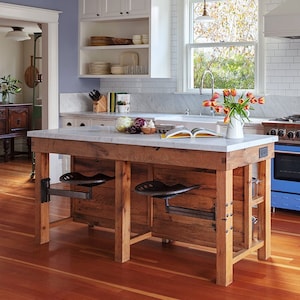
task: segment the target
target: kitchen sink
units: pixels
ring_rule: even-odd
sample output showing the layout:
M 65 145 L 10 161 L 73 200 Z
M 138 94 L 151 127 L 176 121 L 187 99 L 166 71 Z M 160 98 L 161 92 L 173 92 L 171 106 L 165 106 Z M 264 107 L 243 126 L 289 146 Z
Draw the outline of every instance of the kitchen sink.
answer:
M 224 116 L 220 116 L 200 115 L 169 115 L 167 116 L 159 116 L 156 118 L 155 119 L 156 122 L 163 121 L 172 121 L 179 122 L 177 121 L 191 122 L 210 123 L 215 123 L 223 120 L 224 118 Z

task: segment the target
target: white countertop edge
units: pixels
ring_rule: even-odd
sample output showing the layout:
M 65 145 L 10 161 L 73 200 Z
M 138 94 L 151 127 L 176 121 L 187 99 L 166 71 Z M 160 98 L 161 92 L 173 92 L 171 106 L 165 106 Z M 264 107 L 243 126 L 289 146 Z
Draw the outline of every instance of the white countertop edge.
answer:
M 127 116 L 133 118 L 139 117 L 144 118 L 148 120 L 151 119 L 159 123 L 172 122 L 185 123 L 189 122 L 194 123 L 213 123 L 224 124 L 225 127 L 227 125 L 223 123 L 224 116 L 220 115 L 217 115 L 214 117 L 207 115 L 191 115 L 179 114 L 157 113 L 147 113 L 139 112 L 119 113 L 112 112 L 112 113 L 107 112 L 103 112 L 97 113 L 88 111 L 86 112 L 78 112 L 60 113 L 60 117 L 82 117 L 107 119 L 116 118 L 123 116 Z M 245 125 L 246 126 L 256 125 L 269 120 L 269 118 L 262 118 L 250 117 L 250 122 L 246 122 Z
M 29 137 L 48 138 L 79 141 L 108 143 L 128 145 L 132 145 L 152 147 L 174 148 L 178 149 L 197 150 L 219 152 L 230 152 L 270 143 L 277 142 L 279 137 L 275 136 L 263 135 L 247 135 L 242 139 L 227 139 L 223 137 L 210 138 L 212 137 L 204 138 L 169 139 L 161 139 L 159 134 L 153 134 L 149 135 L 141 134 L 129 134 L 117 132 L 115 128 L 111 126 L 95 126 L 91 127 L 76 127 L 45 130 L 40 130 L 30 131 L 27 133 Z

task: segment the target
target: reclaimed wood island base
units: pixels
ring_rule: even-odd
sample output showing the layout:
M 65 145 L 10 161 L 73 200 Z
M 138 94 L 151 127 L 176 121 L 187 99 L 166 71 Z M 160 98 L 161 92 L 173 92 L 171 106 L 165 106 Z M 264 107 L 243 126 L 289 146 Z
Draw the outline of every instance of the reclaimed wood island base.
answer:
M 72 170 L 93 174 L 97 172 L 110 173 L 115 176 L 115 180 L 94 188 L 92 201 L 73 199 L 72 216 L 74 220 L 113 229 L 115 234 L 115 261 L 125 262 L 130 259 L 130 245 L 153 236 L 195 244 L 215 249 L 216 257 L 216 284 L 226 286 L 233 282 L 233 265 L 257 249 L 258 260 L 267 260 L 271 255 L 270 242 L 270 183 L 271 159 L 274 154 L 274 143 L 278 137 L 270 136 L 252 135 L 240 140 L 228 140 L 224 138 L 209 138 L 170 140 L 161 139 L 159 135 L 130 135 L 119 133 L 112 127 L 83 127 L 73 128 L 32 131 L 27 134 L 31 137 L 32 149 L 35 153 L 36 167 L 36 238 L 39 243 L 49 243 L 50 224 L 49 219 L 49 202 L 41 202 L 41 179 L 49 177 L 49 153 L 69 154 L 72 158 Z M 172 199 L 176 205 L 215 213 L 215 220 L 196 218 L 189 216 L 168 214 L 164 209 L 164 202 L 159 199 L 149 199 L 134 192 L 135 185 L 144 181 L 154 179 L 160 180 L 168 184 L 200 184 L 200 188 Z M 257 165 L 259 183 L 253 196 L 253 165 Z M 252 217 L 255 213 L 259 221 L 259 228 L 256 236 L 254 236 Z

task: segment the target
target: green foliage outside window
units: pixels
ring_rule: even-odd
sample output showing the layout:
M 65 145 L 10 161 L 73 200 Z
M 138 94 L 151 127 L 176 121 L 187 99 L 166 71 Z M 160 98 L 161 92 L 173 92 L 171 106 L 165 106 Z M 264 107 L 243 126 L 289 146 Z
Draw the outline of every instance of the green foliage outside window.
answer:
M 221 89 L 233 87 L 237 89 L 255 89 L 255 44 L 257 40 L 258 30 L 258 0 L 236 0 L 216 1 L 210 2 L 208 0 L 207 5 L 208 14 L 216 20 L 210 23 L 193 22 L 193 31 L 191 44 L 193 69 L 193 82 L 194 88 L 199 88 L 201 83 L 201 78 L 204 71 L 208 68 L 214 75 L 216 89 Z M 192 1 L 192 6 L 193 16 L 194 20 L 203 13 L 203 1 Z M 211 82 L 208 77 L 204 82 L 204 87 L 211 88 Z

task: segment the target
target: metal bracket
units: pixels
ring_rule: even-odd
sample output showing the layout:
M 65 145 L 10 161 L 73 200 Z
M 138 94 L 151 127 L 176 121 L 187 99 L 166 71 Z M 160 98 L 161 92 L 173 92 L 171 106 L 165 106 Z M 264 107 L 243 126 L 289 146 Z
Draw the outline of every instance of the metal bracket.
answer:
M 92 199 L 92 187 L 88 187 L 88 191 L 80 191 L 66 190 L 50 188 L 50 178 L 43 178 L 45 179 L 41 179 L 41 203 L 50 202 L 50 195 L 55 195 L 65 197 L 76 198 L 83 199 L 87 200 Z
M 193 217 L 210 220 L 214 220 L 216 219 L 215 215 L 215 211 L 208 211 L 200 210 L 189 208 L 177 206 L 173 206 L 169 205 L 169 198 L 165 199 L 165 204 L 166 212 L 185 216 Z

